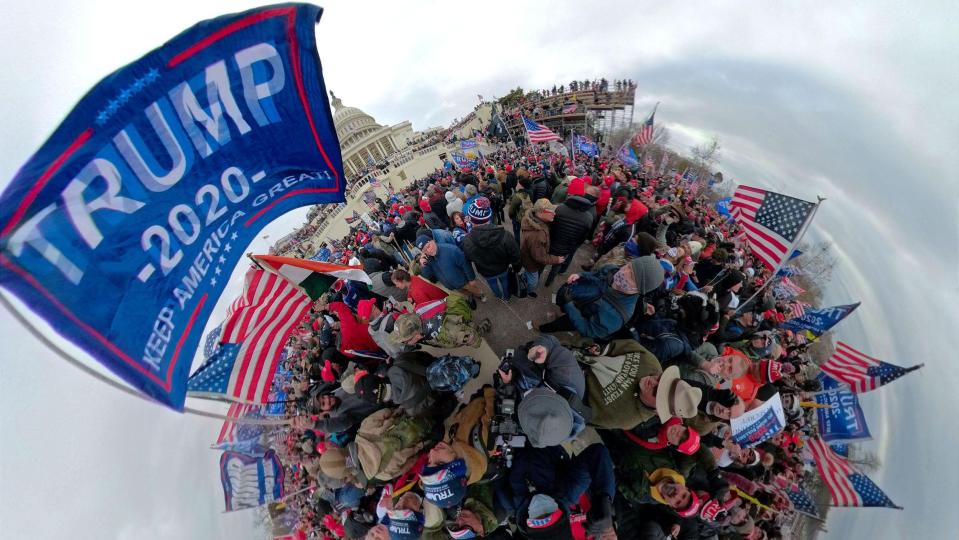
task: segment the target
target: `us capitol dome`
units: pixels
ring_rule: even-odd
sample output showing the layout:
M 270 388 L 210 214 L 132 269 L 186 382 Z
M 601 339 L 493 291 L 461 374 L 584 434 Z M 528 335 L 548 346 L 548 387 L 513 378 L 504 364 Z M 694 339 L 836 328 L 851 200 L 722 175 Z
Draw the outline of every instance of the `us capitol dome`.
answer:
M 343 101 L 330 91 L 332 105 L 334 109 L 333 121 L 335 130 L 339 139 L 345 172 L 348 177 L 354 176 L 373 165 L 385 161 L 391 156 L 403 150 L 408 146 L 407 142 L 413 135 L 411 123 L 407 120 L 389 127 L 378 124 L 372 116 L 355 107 L 344 106 Z

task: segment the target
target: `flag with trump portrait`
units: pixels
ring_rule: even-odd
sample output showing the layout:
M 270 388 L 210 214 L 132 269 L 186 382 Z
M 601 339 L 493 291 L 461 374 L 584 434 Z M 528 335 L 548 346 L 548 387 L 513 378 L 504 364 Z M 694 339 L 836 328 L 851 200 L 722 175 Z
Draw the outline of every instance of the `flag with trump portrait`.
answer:
M 275 452 L 269 450 L 258 456 L 230 451 L 223 452 L 220 462 L 221 483 L 224 491 L 225 507 L 227 512 L 235 511 L 259 506 L 282 499 L 284 495 L 285 472 L 282 464 Z
M 267 223 L 297 207 L 345 200 L 341 157 L 316 48 L 315 26 L 323 10 L 310 4 L 279 4 L 202 21 L 97 83 L 79 102 L 36 153 L 26 162 L 0 197 L 0 285 L 12 292 L 61 334 L 135 388 L 177 411 L 184 407 L 187 375 L 204 327 L 244 249 Z

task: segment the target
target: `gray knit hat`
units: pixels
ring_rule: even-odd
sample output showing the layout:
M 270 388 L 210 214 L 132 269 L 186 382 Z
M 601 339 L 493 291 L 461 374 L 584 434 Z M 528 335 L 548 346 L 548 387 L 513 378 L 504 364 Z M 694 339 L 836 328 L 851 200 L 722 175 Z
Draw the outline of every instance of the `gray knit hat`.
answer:
M 569 438 L 573 428 L 573 417 L 572 410 L 567 400 L 553 391 L 545 388 L 534 388 L 524 395 L 517 411 L 520 426 L 533 447 L 542 448 L 558 445 Z
M 658 288 L 663 282 L 665 278 L 665 271 L 657 258 L 653 254 L 632 259 L 630 263 L 632 267 L 634 277 L 639 294 L 646 294 Z

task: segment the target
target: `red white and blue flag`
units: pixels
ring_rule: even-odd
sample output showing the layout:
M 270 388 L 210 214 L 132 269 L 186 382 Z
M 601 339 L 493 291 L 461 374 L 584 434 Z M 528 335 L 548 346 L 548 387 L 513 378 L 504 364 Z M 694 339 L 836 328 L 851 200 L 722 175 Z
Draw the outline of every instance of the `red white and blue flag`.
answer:
M 558 135 L 543 125 L 529 119 L 524 116 L 523 119 L 524 124 L 530 143 L 537 143 L 553 141 L 560 141 L 561 139 Z
M 754 255 L 770 268 L 776 269 L 788 258 L 798 237 L 815 209 L 816 204 L 777 193 L 749 186 L 741 185 L 735 191 L 730 205 L 732 217 L 745 229 L 747 244 Z
M 849 507 L 884 507 L 899 508 L 866 476 L 852 468 L 847 460 L 835 454 L 826 442 L 817 437 L 808 439 L 806 446 L 815 462 L 821 477 L 830 493 L 832 506 Z
M 237 423 L 227 420 L 223 423 L 215 444 L 217 445 L 233 443 L 237 441 Z M 229 418 L 242 418 L 255 408 L 255 405 L 239 403 L 232 403 L 227 414 Z
M 644 123 L 642 127 L 634 136 L 633 141 L 633 146 L 640 147 L 651 142 L 654 134 L 654 117 L 658 103 Z
M 829 360 L 820 366 L 823 373 L 848 386 L 853 393 L 862 393 L 870 391 L 895 380 L 919 367 L 904 368 L 870 357 L 842 342 L 837 342 L 836 348 Z
M 193 396 L 210 397 L 248 403 L 262 404 L 268 400 L 271 383 L 285 343 L 296 326 L 306 314 L 311 304 L 311 298 L 279 275 L 259 269 L 251 269 L 247 274 L 243 305 L 234 311 L 222 325 L 220 344 L 215 353 L 190 376 L 187 386 L 188 393 Z

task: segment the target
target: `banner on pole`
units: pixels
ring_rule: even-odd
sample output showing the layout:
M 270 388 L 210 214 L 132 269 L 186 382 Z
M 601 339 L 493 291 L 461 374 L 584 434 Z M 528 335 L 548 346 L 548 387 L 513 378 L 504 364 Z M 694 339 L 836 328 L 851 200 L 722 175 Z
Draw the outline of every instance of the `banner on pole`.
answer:
M 752 447 L 762 443 L 771 438 L 777 433 L 784 429 L 786 423 L 780 394 L 776 393 L 772 398 L 756 409 L 747 412 L 735 418 L 731 418 L 732 438 L 735 443 L 745 448 Z
M 220 462 L 221 481 L 223 486 L 227 512 L 256 507 L 281 499 L 284 494 L 284 469 L 279 459 L 273 451 L 269 450 L 261 456 L 254 456 L 230 451 L 226 451 L 222 454 Z
M 822 385 L 823 391 L 815 396 L 816 403 L 827 407 L 817 409 L 818 425 L 820 436 L 823 440 L 829 443 L 872 438 L 856 394 L 852 392 L 844 385 L 820 372 L 818 377 Z
M 341 157 L 317 54 L 314 28 L 322 9 L 308 4 L 283 4 L 202 21 L 141 58 L 111 74 L 90 90 L 0 195 L 0 282 L 66 337 L 131 385 L 176 410 L 183 408 L 188 371 L 208 319 L 244 249 L 268 222 L 299 206 L 342 201 L 344 184 Z

